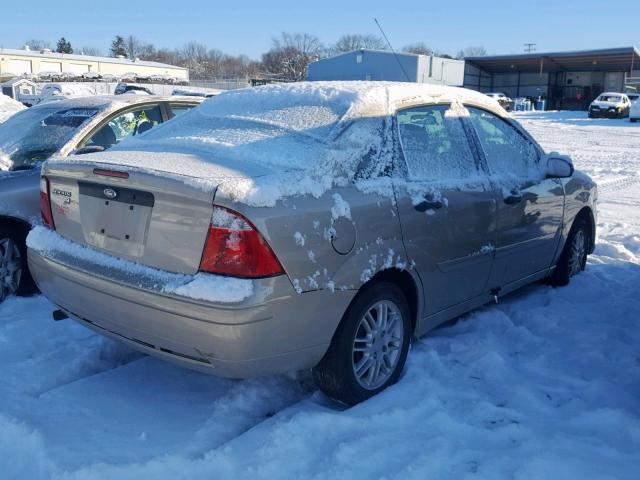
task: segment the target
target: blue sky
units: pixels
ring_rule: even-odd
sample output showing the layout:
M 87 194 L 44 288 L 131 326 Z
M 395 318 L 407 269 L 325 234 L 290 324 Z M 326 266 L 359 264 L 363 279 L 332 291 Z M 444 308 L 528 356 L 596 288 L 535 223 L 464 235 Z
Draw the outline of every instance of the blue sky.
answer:
M 378 33 L 372 18 L 378 18 L 395 48 L 421 40 L 434 49 L 453 54 L 468 46 L 484 46 L 490 54 L 522 52 L 524 42 L 536 42 L 538 51 L 570 50 L 640 45 L 640 0 L 621 0 L 607 6 L 603 1 L 546 0 L 526 2 L 520 0 L 502 1 L 475 0 L 423 1 L 348 1 L 342 0 L 254 1 L 250 0 L 214 2 L 210 1 L 142 0 L 121 1 L 9 0 L 2 5 L 2 28 L 0 32 L 0 47 L 19 48 L 30 38 L 44 39 L 54 44 L 57 38 L 64 35 L 76 49 L 84 46 L 99 47 L 105 54 L 113 36 L 131 34 L 158 47 L 179 47 L 191 39 L 232 54 L 244 54 L 256 59 L 269 48 L 272 37 L 283 31 L 313 33 L 326 43 L 331 43 L 344 33 Z

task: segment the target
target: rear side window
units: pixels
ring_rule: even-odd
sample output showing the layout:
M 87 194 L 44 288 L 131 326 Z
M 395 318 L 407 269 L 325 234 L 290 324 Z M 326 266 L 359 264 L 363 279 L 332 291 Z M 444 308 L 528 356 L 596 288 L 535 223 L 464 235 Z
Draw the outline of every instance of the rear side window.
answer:
M 513 126 L 496 115 L 480 109 L 469 107 L 471 121 L 476 131 L 491 173 L 496 174 L 506 174 L 519 177 L 528 177 L 538 170 L 539 156 L 538 149 L 523 135 Z
M 85 146 L 100 146 L 107 149 L 129 137 L 139 135 L 151 129 L 163 121 L 159 105 L 147 105 L 149 106 L 139 107 L 128 111 L 112 118 L 85 142 Z
M 446 105 L 419 107 L 399 111 L 397 115 L 399 133 L 410 180 L 440 181 L 465 179 L 477 174 L 476 162 L 470 147 L 460 117 Z
M 180 115 L 190 110 L 196 106 L 198 105 L 193 104 L 182 104 L 171 103 L 169 106 L 172 118 Z

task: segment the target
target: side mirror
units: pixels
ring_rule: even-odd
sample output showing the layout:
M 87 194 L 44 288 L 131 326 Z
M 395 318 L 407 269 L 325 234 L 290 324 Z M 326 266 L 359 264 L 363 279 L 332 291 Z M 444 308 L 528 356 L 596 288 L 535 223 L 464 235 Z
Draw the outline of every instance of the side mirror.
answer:
M 74 151 L 74 155 L 81 155 L 85 154 L 101 152 L 105 151 L 105 147 L 97 145 L 92 145 L 90 146 L 86 146 L 78 149 Z
M 554 152 L 547 157 L 546 176 L 548 178 L 567 178 L 573 175 L 574 169 L 571 159 L 567 156 L 557 154 Z

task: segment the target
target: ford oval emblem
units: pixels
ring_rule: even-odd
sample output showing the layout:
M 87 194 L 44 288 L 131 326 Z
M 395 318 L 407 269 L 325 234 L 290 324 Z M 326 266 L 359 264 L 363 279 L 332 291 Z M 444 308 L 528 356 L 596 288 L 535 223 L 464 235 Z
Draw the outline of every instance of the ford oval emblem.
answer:
M 109 199 L 115 199 L 118 195 L 118 194 L 115 190 L 108 188 L 107 188 L 103 190 L 103 194 Z

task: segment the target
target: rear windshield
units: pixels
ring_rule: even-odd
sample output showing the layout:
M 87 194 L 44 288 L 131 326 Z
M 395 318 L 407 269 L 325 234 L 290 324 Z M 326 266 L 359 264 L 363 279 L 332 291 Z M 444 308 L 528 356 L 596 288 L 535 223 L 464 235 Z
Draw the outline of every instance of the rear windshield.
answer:
M 12 169 L 27 167 L 31 164 L 46 159 L 59 150 L 76 133 L 78 129 L 96 115 L 100 110 L 96 108 L 65 108 L 58 105 L 42 105 L 19 112 L 6 121 L 0 129 L 0 155 L 3 159 L 4 167 L 8 163 Z
M 338 136 L 341 142 L 347 140 L 340 135 L 347 127 L 354 132 L 353 122 L 344 120 L 354 97 L 338 91 L 332 98 L 314 94 L 260 88 L 242 91 L 228 92 L 206 100 L 198 107 L 158 127 L 139 139 L 132 139 L 114 150 L 138 150 L 188 153 L 197 150 L 213 161 L 220 159 L 241 159 L 277 167 L 292 168 L 305 168 L 324 155 Z M 370 122 L 381 123 L 379 118 L 372 118 Z M 367 141 L 363 134 L 360 140 Z
M 622 97 L 617 95 L 601 95 L 598 99 L 599 101 L 608 102 L 620 102 L 622 99 Z

